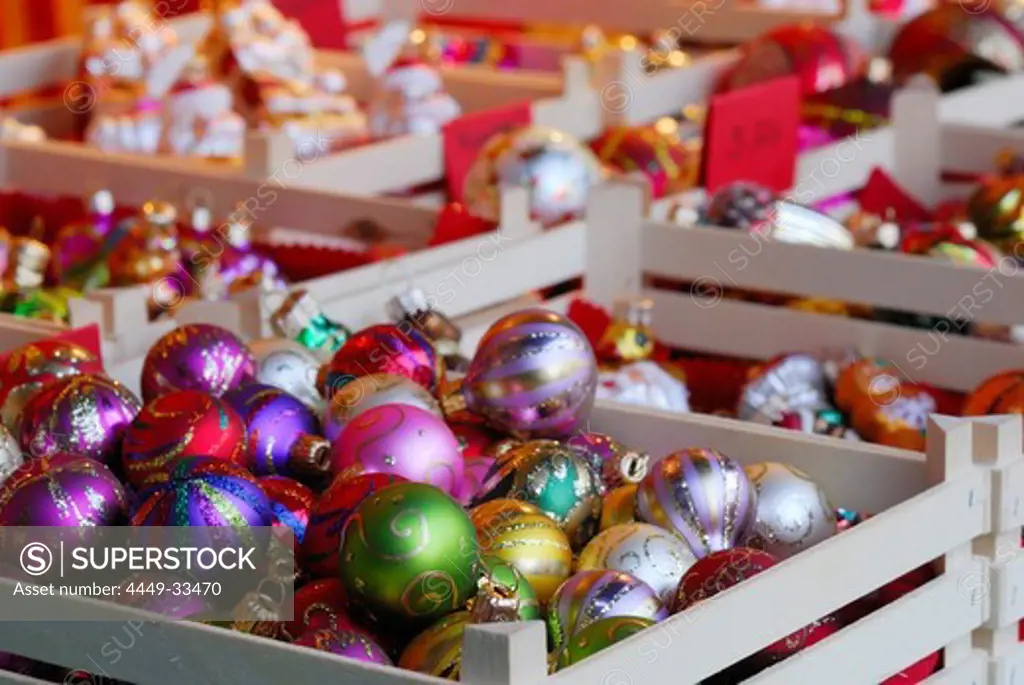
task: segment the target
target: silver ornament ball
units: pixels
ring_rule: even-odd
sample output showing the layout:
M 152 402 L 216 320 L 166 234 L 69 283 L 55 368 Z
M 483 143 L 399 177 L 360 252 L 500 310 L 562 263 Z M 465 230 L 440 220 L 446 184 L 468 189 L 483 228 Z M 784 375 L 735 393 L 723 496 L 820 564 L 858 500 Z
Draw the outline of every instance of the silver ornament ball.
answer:
M 288 392 L 319 413 L 325 404 L 317 389 L 316 382 L 320 364 L 317 358 L 308 349 L 297 342 L 283 338 L 263 338 L 252 342 L 248 346 L 256 361 L 256 381 Z
M 757 516 L 750 544 L 771 554 L 781 560 L 792 556 L 834 535 L 837 529 L 835 510 L 829 503 L 825 494 L 816 482 L 803 472 L 788 465 L 774 462 L 761 462 L 746 467 L 747 474 L 757 493 Z

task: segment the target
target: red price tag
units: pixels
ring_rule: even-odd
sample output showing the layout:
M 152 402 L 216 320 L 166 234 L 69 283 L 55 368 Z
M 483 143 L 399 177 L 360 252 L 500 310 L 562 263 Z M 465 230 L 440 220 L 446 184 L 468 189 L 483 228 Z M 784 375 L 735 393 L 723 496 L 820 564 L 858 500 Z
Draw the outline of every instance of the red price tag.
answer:
M 919 222 L 928 221 L 931 217 L 930 212 L 899 185 L 883 170 L 877 168 L 872 171 L 867 182 L 856 196 L 863 211 L 880 216 L 884 219 L 900 222 Z
M 516 127 L 529 125 L 532 121 L 532 111 L 529 101 L 465 115 L 450 122 L 443 128 L 443 149 L 445 157 L 445 165 L 451 199 L 461 202 L 466 174 L 482 148 L 492 136 Z
M 374 21 L 366 21 L 355 23 L 347 21 L 344 12 L 345 0 L 273 0 L 273 5 L 285 16 L 297 21 L 308 35 L 314 47 L 321 49 L 345 49 L 349 47 L 347 37 L 352 31 L 374 25 Z
M 706 190 L 712 192 L 729 183 L 744 181 L 761 184 L 781 193 L 792 187 L 795 175 L 800 115 L 800 83 L 798 77 L 790 76 L 712 97 L 705 129 L 703 160 L 703 177 Z

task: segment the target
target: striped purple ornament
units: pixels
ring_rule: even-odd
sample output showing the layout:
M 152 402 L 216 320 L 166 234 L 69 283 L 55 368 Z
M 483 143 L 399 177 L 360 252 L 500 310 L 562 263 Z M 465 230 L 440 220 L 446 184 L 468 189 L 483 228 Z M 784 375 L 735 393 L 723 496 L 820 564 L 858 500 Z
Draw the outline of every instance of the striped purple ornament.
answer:
M 588 419 L 593 405 L 598 376 L 597 365 L 590 343 L 580 329 L 565 316 L 543 308 L 531 308 L 508 315 L 493 324 L 482 339 L 461 386 L 461 396 L 446 401 L 446 408 L 456 408 L 461 401 L 470 411 L 486 419 L 492 427 L 520 438 L 556 438 L 568 436 L 578 431 Z
M 559 648 L 576 633 L 598 620 L 622 616 L 638 617 L 658 622 L 667 618 L 669 614 L 656 593 L 649 585 L 628 573 L 609 570 L 590 570 L 578 572 L 561 584 L 547 605 L 547 619 L 549 634 L 555 649 Z
M 640 519 L 674 532 L 687 542 L 697 557 L 701 558 L 713 552 L 743 545 L 752 532 L 756 517 L 756 492 L 741 465 L 714 449 L 688 448 L 669 455 L 655 465 L 638 487 L 636 511 Z
M 166 526 L 219 527 L 271 526 L 273 514 L 269 499 L 254 477 L 243 468 L 222 460 L 203 457 L 181 459 L 172 470 L 168 481 L 144 493 L 145 498 L 132 516 L 132 524 L 138 526 Z

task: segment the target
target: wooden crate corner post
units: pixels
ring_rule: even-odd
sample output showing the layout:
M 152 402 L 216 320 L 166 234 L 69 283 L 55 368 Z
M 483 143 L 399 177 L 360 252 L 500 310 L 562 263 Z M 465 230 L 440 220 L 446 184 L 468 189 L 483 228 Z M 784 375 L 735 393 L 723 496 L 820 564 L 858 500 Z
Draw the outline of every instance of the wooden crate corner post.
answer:
M 603 128 L 629 124 L 629 110 L 635 97 L 633 90 L 641 81 L 644 75 L 641 68 L 641 52 L 634 50 L 611 49 L 600 55 L 593 71 L 592 86 L 597 95 Z
M 589 195 L 586 216 L 587 227 L 584 288 L 587 298 L 600 306 L 611 307 L 616 299 L 630 293 L 637 293 L 643 289 L 642 275 L 642 228 L 647 209 L 649 192 L 636 182 L 622 181 L 602 185 L 591 190 Z
M 977 589 L 985 594 L 989 605 L 989 617 L 984 627 L 975 632 L 974 645 L 983 649 L 988 657 L 988 685 L 1011 685 L 1024 675 L 1024 646 L 1018 640 L 1018 623 L 1024 616 L 1024 560 L 1021 547 L 1021 531 L 1024 524 L 1024 419 L 1019 415 L 972 418 L 974 461 L 991 469 L 992 476 L 990 510 L 991 534 L 975 541 L 974 552 L 983 558 L 988 568 L 987 584 Z
M 504 236 L 513 240 L 525 239 L 540 234 L 542 230 L 539 224 L 530 218 L 530 208 L 531 198 L 529 189 L 513 185 L 502 185 L 499 190 L 500 194 L 499 207 L 499 229 Z
M 461 668 L 461 682 L 471 685 L 540 685 L 547 678 L 547 638 L 544 623 L 540 621 L 484 624 L 468 627 L 463 639 L 463 656 Z
M 244 175 L 250 180 L 263 180 L 272 177 L 282 169 L 285 163 L 294 158 L 294 145 L 288 135 L 280 131 L 267 132 L 265 131 L 249 130 L 246 135 L 244 146 Z
M 894 179 L 926 206 L 935 206 L 942 198 L 942 127 L 939 118 L 940 93 L 934 82 L 928 77 L 921 75 L 913 78 L 906 87 L 896 93 L 893 98 L 892 115 L 894 134 Z

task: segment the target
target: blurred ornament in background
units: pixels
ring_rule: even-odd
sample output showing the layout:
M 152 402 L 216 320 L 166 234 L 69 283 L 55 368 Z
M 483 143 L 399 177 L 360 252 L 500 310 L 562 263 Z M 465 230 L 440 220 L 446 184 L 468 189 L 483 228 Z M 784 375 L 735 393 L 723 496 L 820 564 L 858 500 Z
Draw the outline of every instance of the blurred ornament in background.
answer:
M 809 22 L 778 27 L 749 42 L 741 48 L 741 57 L 735 66 L 727 72 L 719 90 L 733 90 L 791 75 L 799 76 L 802 94 L 809 95 L 841 87 L 863 77 L 867 64 L 862 50 L 848 39 L 833 32 L 823 26 Z
M 922 73 L 932 77 L 944 92 L 976 84 L 985 75 L 994 75 L 1018 72 L 1024 69 L 1024 33 L 989 3 L 968 1 L 964 3 L 942 3 L 902 25 L 893 40 L 889 49 L 889 56 L 893 66 L 893 77 L 898 86 L 904 84 L 915 74 Z
M 1024 414 L 1024 371 L 1016 370 L 1001 373 L 987 379 L 980 384 L 966 397 L 962 410 L 963 416 L 979 416 L 1009 414 Z
M 830 408 L 825 366 L 811 355 L 791 354 L 753 369 L 750 378 L 743 388 L 736 417 L 745 420 L 768 424 L 779 422 L 785 413 L 806 409 L 814 411 Z
M 117 241 L 109 256 L 110 282 L 114 287 L 150 284 L 171 280 L 183 267 L 181 254 L 178 248 L 177 210 L 170 203 L 154 200 L 144 204 L 136 221 L 131 223 L 127 233 Z M 151 314 L 156 314 L 180 304 L 181 299 L 178 293 L 164 295 L 160 288 L 154 288 L 149 302 Z
M 109 281 L 109 271 L 102 252 L 104 245 L 115 228 L 114 213 L 116 207 L 113 196 L 108 190 L 99 190 L 90 199 L 88 216 L 83 220 L 76 221 L 61 227 L 54 243 L 52 269 L 57 282 L 65 286 L 82 290 L 105 286 Z
M 489 139 L 468 171 L 465 181 L 465 203 L 471 213 L 494 222 L 499 219 L 500 189 L 504 184 L 529 190 L 531 217 L 547 227 L 582 217 L 590 188 L 600 183 L 604 176 L 600 161 L 591 150 L 571 135 L 549 127 L 531 125 L 500 133 Z
M 147 402 L 163 394 L 176 390 L 196 389 L 220 397 L 231 390 L 251 381 L 255 373 L 255 363 L 250 351 L 234 333 L 218 326 L 207 324 L 188 324 L 177 328 L 162 336 L 150 349 L 143 362 L 141 384 L 143 399 Z
M 270 324 L 276 335 L 289 340 L 294 340 L 312 352 L 322 361 L 326 361 L 344 345 L 351 336 L 351 332 L 344 326 L 327 318 L 319 304 L 306 290 L 296 290 L 290 294 L 271 316 Z
M 700 166 L 700 142 L 681 141 L 678 132 L 672 133 L 666 132 L 666 127 L 657 125 L 611 127 L 589 145 L 602 163 L 623 174 L 641 173 L 650 182 L 653 197 L 658 198 L 682 192 L 697 186 Z
M 1024 174 L 996 176 L 983 179 L 968 201 L 968 211 L 970 219 L 977 230 L 978 237 L 990 242 L 1007 254 L 1012 255 L 1020 261 L 1018 246 L 1024 241 Z
M 439 133 L 443 126 L 461 114 L 461 108 L 457 101 L 446 92 L 440 73 L 435 67 L 420 59 L 413 57 L 399 57 L 385 71 L 368 106 L 368 117 L 370 132 L 374 137 L 385 138 L 406 135 L 427 135 Z
M 25 456 L 22 451 L 20 444 L 6 427 L 0 423 L 0 485 L 7 481 L 12 474 L 25 463 Z

